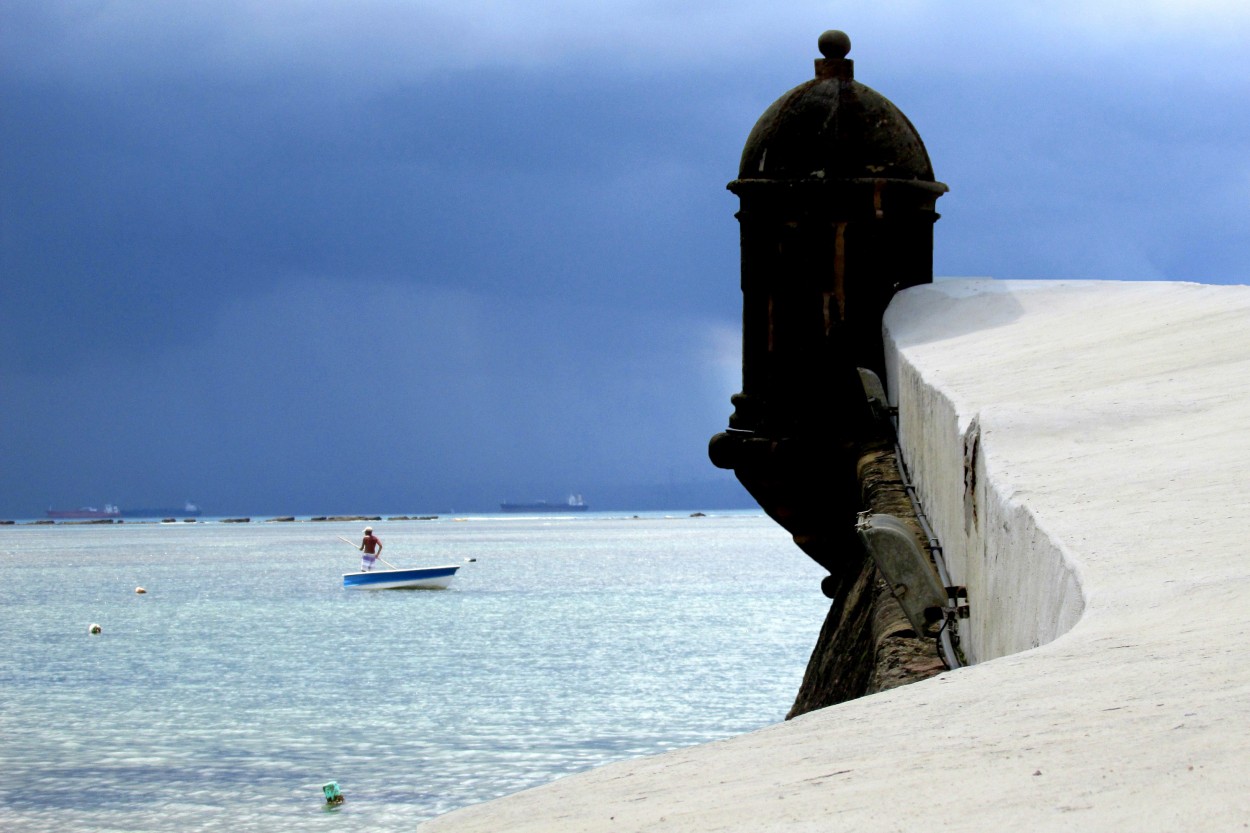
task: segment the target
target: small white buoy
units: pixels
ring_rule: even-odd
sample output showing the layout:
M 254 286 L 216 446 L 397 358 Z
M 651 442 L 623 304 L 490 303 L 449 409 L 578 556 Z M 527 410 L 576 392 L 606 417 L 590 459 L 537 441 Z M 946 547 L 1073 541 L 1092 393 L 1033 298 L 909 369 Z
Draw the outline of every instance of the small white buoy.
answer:
M 93 622 L 89 627 L 89 634 L 97 634 L 101 633 L 102 629 L 100 625 Z
M 146 594 L 146 590 L 143 586 L 138 586 L 135 591 L 136 594 Z

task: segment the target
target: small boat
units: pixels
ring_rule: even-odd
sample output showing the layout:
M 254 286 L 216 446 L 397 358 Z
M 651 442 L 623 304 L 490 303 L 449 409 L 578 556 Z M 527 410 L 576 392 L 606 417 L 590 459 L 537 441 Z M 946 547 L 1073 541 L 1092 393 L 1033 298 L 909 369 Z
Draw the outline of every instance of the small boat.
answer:
M 389 589 L 412 588 L 446 589 L 459 569 L 459 565 L 422 568 L 376 570 L 343 574 L 343 584 L 345 589 Z

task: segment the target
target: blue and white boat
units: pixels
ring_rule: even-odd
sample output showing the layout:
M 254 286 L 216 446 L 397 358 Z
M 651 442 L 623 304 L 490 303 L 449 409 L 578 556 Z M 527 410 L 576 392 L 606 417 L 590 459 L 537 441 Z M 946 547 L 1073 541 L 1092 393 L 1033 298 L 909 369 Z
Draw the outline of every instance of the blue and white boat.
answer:
M 376 570 L 343 574 L 343 584 L 345 589 L 390 589 L 413 588 L 446 589 L 459 569 L 460 565 L 451 565 L 422 568 Z

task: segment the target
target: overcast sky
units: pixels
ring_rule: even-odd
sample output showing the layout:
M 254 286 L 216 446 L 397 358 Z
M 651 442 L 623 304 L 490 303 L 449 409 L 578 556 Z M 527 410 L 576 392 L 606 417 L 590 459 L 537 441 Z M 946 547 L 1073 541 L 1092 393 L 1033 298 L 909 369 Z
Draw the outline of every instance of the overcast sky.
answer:
M 49 506 L 201 504 L 211 515 L 493 510 L 501 500 L 559 499 L 578 491 L 596 508 L 715 508 L 745 502 L 733 478 L 707 462 L 706 440 L 726 425 L 740 366 L 737 201 L 727 190 L 749 129 L 772 100 L 811 77 L 819 33 L 837 27 L 851 34 L 857 79 L 895 101 L 924 136 L 938 178 L 950 186 L 935 233 L 937 275 L 1250 283 L 1250 4 L 1212 0 L 1019 3 L 941 1 L 814 3 L 503 0 L 249 0 L 185 3 L 149 0 L 4 0 L 0 19 L 0 517 L 37 517 Z

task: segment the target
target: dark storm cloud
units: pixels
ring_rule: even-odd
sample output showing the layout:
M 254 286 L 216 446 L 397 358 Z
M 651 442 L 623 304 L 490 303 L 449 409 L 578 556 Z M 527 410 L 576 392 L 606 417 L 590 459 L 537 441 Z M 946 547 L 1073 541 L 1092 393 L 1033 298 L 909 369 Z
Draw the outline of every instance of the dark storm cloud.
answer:
M 33 327 L 74 323 L 58 336 L 61 349 L 80 350 L 132 339 L 143 350 L 177 299 L 196 299 L 181 315 L 206 310 L 225 296 L 297 274 L 331 274 L 344 279 L 385 277 L 526 295 L 548 291 L 618 300 L 626 283 L 634 296 L 681 288 L 673 277 L 707 251 L 668 232 L 691 210 L 672 196 L 677 189 L 711 210 L 722 194 L 692 176 L 667 140 L 680 138 L 682 154 L 709 143 L 698 113 L 675 112 L 672 102 L 614 78 L 517 78 L 475 73 L 388 91 L 355 101 L 315 100 L 293 108 L 280 89 L 166 89 L 159 81 L 106 101 L 74 91 L 12 90 L 4 139 L 26 151 L 6 178 L 14 211 L 6 226 L 6 263 L 20 307 L 33 313 L 10 322 L 19 351 Z M 114 320 L 153 323 L 142 337 L 133 327 L 111 327 Z M 638 240 L 644 236 L 650 248 L 641 262 Z
M 747 4 L 416 2 L 155 4 L 10 0 L 0 17 L 0 452 L 6 461 L 0 515 L 34 513 L 50 502 L 164 503 L 193 497 L 217 511 L 402 511 L 584 493 L 592 503 L 678 494 L 682 485 L 726 482 L 704 458 L 706 437 L 723 426 L 737 382 L 737 230 L 727 183 L 750 125 L 770 102 L 810 74 L 817 33 L 832 25 L 851 31 L 857 78 L 895 100 L 925 136 L 937 175 L 953 187 L 941 201 L 935 259 L 938 274 L 1234 281 L 1250 280 L 1250 243 L 1243 231 L 1250 184 L 1248 13 L 1227 3 L 1048 4 L 1044 13 L 986 3 L 788 4 L 784 11 Z

